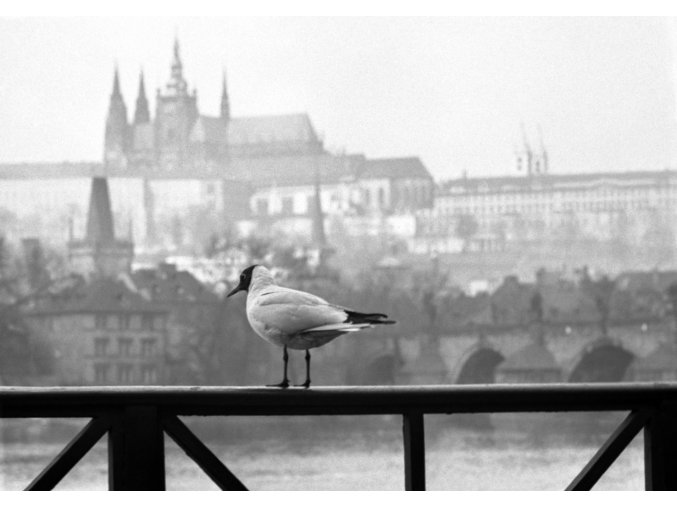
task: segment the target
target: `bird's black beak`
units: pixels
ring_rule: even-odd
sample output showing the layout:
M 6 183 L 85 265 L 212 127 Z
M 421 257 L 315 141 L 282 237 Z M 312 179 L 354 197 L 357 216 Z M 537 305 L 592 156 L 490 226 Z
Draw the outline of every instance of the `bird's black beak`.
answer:
M 226 297 L 229 297 L 235 294 L 240 291 L 245 290 L 245 289 L 240 282 L 234 289 L 228 293 Z

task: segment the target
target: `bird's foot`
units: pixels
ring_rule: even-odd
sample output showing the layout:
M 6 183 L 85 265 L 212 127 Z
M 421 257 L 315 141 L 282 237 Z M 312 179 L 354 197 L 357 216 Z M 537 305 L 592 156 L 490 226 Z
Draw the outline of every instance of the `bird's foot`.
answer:
M 309 388 L 311 383 L 309 379 L 307 379 L 304 383 L 300 384 L 294 385 L 294 387 L 302 387 L 306 389 L 308 389 Z
M 275 387 L 285 389 L 289 387 L 289 381 L 286 379 L 281 382 L 277 384 L 274 384 L 266 385 L 266 387 Z

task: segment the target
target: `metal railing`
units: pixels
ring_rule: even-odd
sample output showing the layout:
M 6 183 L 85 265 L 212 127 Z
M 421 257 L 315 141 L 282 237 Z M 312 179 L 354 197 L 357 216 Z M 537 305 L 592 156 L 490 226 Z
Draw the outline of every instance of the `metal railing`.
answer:
M 425 473 L 425 439 L 424 416 L 428 414 L 523 412 L 590 412 L 629 411 L 628 415 L 569 485 L 568 490 L 587 490 L 593 486 L 640 430 L 644 429 L 645 486 L 647 490 L 677 490 L 677 382 L 663 383 L 484 385 L 381 387 L 325 387 L 308 389 L 291 389 L 228 387 L 122 387 L 40 388 L 0 387 L 0 418 L 43 418 L 90 417 L 90 421 L 76 436 L 28 486 L 28 490 L 51 490 L 104 435 L 108 435 L 108 477 L 110 490 L 165 490 L 165 459 L 163 433 L 169 435 L 222 490 L 245 490 L 244 483 L 180 420 L 178 416 L 364 415 L 401 414 L 403 419 L 404 465 L 404 485 L 406 490 L 424 490 L 426 485 Z

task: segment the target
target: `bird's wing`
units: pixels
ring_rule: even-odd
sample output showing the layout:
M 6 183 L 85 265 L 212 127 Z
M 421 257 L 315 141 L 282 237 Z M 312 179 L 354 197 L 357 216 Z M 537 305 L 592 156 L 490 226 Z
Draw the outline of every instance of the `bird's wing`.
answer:
M 268 286 L 256 297 L 257 304 L 262 306 L 278 304 L 296 304 L 319 305 L 330 305 L 327 301 L 315 295 L 301 291 L 278 286 Z
M 286 334 L 291 335 L 322 326 L 343 323 L 347 316 L 343 310 L 328 303 L 323 299 L 308 293 L 280 287 L 270 287 L 263 291 L 254 299 L 248 312 L 251 318 L 267 326 L 275 328 Z

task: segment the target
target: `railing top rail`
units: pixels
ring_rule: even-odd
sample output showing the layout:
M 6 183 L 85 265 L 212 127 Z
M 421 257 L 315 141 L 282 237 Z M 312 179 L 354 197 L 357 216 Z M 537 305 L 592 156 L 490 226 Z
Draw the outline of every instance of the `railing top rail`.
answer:
M 130 405 L 154 405 L 167 412 L 179 415 L 366 415 L 407 413 L 411 412 L 432 413 L 582 411 L 604 411 L 652 408 L 664 403 L 677 403 L 677 382 L 641 383 L 547 384 L 512 384 L 417 386 L 319 387 L 307 390 L 252 387 L 199 387 L 191 386 L 143 387 L 139 386 L 117 387 L 0 387 L 0 417 L 88 417 Z

